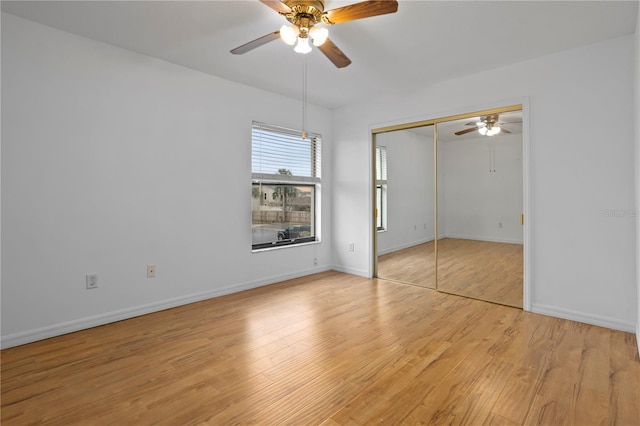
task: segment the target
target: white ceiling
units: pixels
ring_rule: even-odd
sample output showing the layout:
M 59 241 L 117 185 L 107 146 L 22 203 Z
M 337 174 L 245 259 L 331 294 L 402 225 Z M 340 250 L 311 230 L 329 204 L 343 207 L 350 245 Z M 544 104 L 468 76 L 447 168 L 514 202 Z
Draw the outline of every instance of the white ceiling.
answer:
M 338 69 L 316 49 L 308 55 L 309 102 L 333 108 L 362 101 L 374 96 L 411 91 L 414 87 L 428 85 L 457 76 L 473 73 L 635 32 L 638 1 L 401 1 L 397 13 L 344 23 L 330 27 L 330 37 L 354 62 L 346 68 Z M 230 49 L 278 29 L 286 20 L 257 0 L 224 1 L 2 1 L 2 10 L 18 16 L 227 79 L 299 99 L 302 86 L 302 57 L 279 39 L 241 56 L 229 54 Z M 326 0 L 325 11 L 358 2 Z

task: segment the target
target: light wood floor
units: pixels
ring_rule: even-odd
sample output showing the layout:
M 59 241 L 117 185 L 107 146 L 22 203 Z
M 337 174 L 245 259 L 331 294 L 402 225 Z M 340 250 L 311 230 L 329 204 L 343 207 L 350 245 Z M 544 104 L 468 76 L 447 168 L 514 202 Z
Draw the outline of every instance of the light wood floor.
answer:
M 436 284 L 435 267 L 436 264 L 435 260 L 434 241 L 432 241 L 378 256 L 378 276 L 387 279 L 420 286 L 427 288 L 435 288 Z
M 438 257 L 437 290 L 517 307 L 523 307 L 523 246 L 519 244 L 498 243 L 483 241 L 448 238 L 438 240 Z M 430 288 L 436 288 L 434 241 L 386 254 L 378 257 L 378 276 L 389 279 Z
M 640 363 L 633 334 L 528 313 L 521 310 L 391 282 L 329 272 L 185 306 L 1 351 L 1 418 L 3 426 L 35 424 L 70 425 L 228 424 L 291 425 L 439 424 L 498 425 L 529 424 L 558 425 L 637 425 L 640 420 Z

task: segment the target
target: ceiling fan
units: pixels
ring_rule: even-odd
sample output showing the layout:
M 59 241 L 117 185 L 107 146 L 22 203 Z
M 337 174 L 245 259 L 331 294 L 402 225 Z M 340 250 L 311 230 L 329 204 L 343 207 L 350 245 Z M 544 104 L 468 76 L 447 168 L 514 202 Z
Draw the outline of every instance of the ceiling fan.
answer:
M 365 1 L 324 12 L 324 0 L 259 0 L 268 6 L 284 17 L 292 24 L 291 26 L 283 25 L 279 30 L 256 39 L 231 50 L 232 54 L 243 54 L 278 38 L 282 38 L 289 45 L 297 44 L 294 50 L 299 53 L 307 53 L 311 51 L 310 40 L 339 69 L 347 66 L 352 62 L 328 37 L 328 30 L 324 27 L 315 25 L 322 24 L 327 26 L 384 14 L 395 13 L 398 7 L 397 0 Z
M 499 121 L 499 114 L 489 114 L 491 115 L 481 116 L 479 121 L 468 122 L 464 125 L 469 126 L 474 126 L 454 133 L 455 135 L 459 136 L 476 131 L 482 135 L 493 136 L 499 133 L 510 133 L 512 132 L 502 126 L 506 124 L 522 122 L 520 121 L 515 121 L 507 123 Z

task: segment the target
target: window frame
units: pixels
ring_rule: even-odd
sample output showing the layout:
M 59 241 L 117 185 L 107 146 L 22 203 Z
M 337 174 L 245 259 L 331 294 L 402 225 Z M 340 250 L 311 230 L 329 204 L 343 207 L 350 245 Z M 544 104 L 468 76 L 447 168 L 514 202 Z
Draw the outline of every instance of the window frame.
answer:
M 386 191 L 387 189 L 386 184 L 376 184 L 377 209 L 376 225 L 377 231 L 387 231 L 386 222 Z
M 317 243 L 321 242 L 320 233 L 321 167 L 321 135 L 306 131 L 306 138 L 302 138 L 303 132 L 253 121 L 252 126 L 251 151 L 252 155 L 252 175 L 251 182 L 253 199 L 254 188 L 259 185 L 275 187 L 295 187 L 310 188 L 311 198 L 309 210 L 310 214 L 310 224 L 303 223 L 281 222 L 287 227 L 278 231 L 278 235 L 296 226 L 309 226 L 311 235 L 307 236 L 279 239 L 280 235 L 274 240 L 266 242 L 254 243 L 253 234 L 255 205 L 252 200 L 251 216 L 252 236 L 252 251 L 256 252 L 273 249 L 300 245 Z M 260 131 L 283 135 L 283 139 L 275 144 L 287 143 L 286 139 L 291 140 L 292 136 L 309 141 L 309 164 L 301 169 L 308 169 L 307 173 L 303 172 L 299 175 L 272 173 L 266 173 L 262 170 L 254 170 L 254 163 L 256 159 L 256 145 L 255 132 L 256 128 Z M 282 164 L 278 161 L 278 170 L 287 169 L 287 160 L 283 160 Z M 263 155 L 261 145 L 259 156 Z M 287 215 L 285 210 L 283 217 L 285 220 Z M 291 150 L 300 150 L 299 146 Z M 258 197 L 264 197 L 261 193 Z

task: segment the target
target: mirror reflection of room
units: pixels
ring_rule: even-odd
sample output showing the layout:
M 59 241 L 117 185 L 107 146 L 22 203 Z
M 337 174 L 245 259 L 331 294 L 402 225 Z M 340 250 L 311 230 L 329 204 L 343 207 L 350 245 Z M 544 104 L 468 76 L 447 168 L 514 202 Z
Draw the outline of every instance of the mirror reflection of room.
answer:
M 435 265 L 434 242 L 435 237 L 434 176 L 434 150 L 433 125 L 419 128 L 394 131 L 376 135 L 376 185 L 378 277 L 429 288 L 435 288 Z
M 522 115 L 520 111 L 481 116 L 437 124 L 438 144 L 438 256 L 437 289 L 443 291 L 522 308 L 523 280 L 523 231 L 521 220 L 523 207 Z

